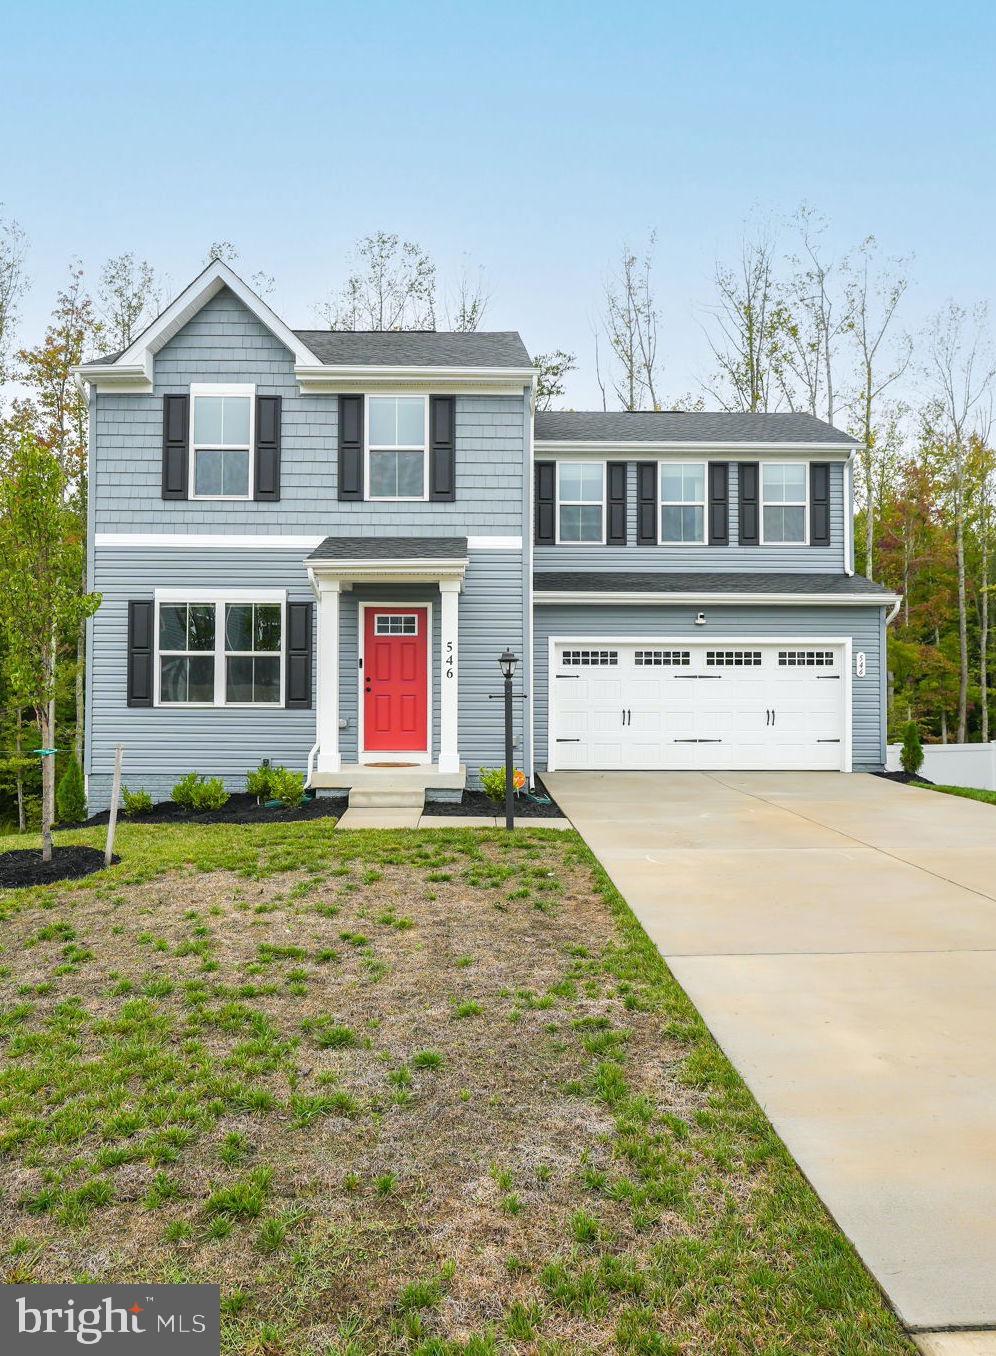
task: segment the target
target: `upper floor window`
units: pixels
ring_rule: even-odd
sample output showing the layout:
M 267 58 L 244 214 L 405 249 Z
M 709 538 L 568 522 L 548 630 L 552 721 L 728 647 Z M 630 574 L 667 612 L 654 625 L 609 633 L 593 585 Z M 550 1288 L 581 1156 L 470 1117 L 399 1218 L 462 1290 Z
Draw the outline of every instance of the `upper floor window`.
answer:
M 192 498 L 249 499 L 252 493 L 252 455 L 254 390 L 253 386 L 192 385 L 191 454 Z
M 367 401 L 368 418 L 367 441 L 367 471 L 368 499 L 425 499 L 427 399 L 420 396 L 370 396 Z
M 664 544 L 705 544 L 705 535 L 706 513 L 705 503 L 706 465 L 700 462 L 688 463 L 661 462 L 659 475 L 660 493 L 660 541 Z
M 604 542 L 605 479 L 605 464 L 600 462 L 571 463 L 560 461 L 557 465 L 558 523 L 558 543 L 587 543 L 600 544 Z
M 174 593 L 158 599 L 157 640 L 157 705 L 244 705 L 279 704 L 282 700 L 284 609 L 283 594 L 271 592 L 251 601 L 234 589 L 227 597 L 193 592 L 186 601 Z
M 807 467 L 805 463 L 763 463 L 761 469 L 761 540 L 763 544 L 805 544 L 807 540 L 808 522 Z

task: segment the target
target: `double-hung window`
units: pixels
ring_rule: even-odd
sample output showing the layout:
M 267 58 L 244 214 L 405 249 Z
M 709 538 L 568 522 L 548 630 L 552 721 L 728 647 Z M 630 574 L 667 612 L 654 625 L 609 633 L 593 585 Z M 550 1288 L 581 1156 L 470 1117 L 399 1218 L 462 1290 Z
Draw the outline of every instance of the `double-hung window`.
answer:
M 704 544 L 706 540 L 706 464 L 699 462 L 689 463 L 661 462 L 659 469 L 660 503 L 660 540 L 662 544 Z
M 226 596 L 193 592 L 185 599 L 178 591 L 157 597 L 157 705 L 274 705 L 282 703 L 284 660 L 284 594 L 278 590 L 252 595 L 235 589 Z
M 807 467 L 805 463 L 763 463 L 761 469 L 761 540 L 763 544 L 805 544 L 808 536 L 808 520 Z
M 370 396 L 367 400 L 367 499 L 418 500 L 426 499 L 426 452 L 427 398 L 420 396 Z
M 252 456 L 254 412 L 254 387 L 245 385 L 195 385 L 191 386 L 192 417 L 191 422 L 191 494 L 193 498 L 234 499 L 250 499 L 252 494 Z
M 605 539 L 604 525 L 605 511 L 605 464 L 601 462 L 574 463 L 561 461 L 557 463 L 558 520 L 557 535 L 558 544 L 602 544 Z

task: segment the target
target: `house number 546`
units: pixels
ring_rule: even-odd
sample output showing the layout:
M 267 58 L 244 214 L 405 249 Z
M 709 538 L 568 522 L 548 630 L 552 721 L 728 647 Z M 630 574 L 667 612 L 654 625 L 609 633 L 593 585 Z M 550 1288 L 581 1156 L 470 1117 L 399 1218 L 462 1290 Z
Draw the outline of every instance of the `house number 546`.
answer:
M 455 646 L 453 641 L 447 641 L 445 648 L 446 650 L 444 662 L 445 666 L 445 676 L 451 680 L 454 676 Z
M 857 651 L 855 657 L 855 672 L 857 677 L 861 678 L 865 676 L 866 672 L 866 656 L 865 652 Z

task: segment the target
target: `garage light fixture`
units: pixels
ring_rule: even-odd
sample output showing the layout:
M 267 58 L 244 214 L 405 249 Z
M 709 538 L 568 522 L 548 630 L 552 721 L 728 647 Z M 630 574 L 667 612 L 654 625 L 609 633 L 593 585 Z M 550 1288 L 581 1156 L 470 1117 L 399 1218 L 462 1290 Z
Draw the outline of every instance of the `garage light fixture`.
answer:
M 695 618 L 695 625 L 700 626 L 706 625 L 706 618 L 705 613 L 700 611 Z

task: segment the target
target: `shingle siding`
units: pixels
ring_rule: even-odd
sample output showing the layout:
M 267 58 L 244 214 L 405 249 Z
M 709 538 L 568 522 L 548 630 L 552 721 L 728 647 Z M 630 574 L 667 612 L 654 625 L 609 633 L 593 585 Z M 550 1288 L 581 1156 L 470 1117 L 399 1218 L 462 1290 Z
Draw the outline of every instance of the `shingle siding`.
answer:
M 731 460 L 729 482 L 729 546 L 645 546 L 637 544 L 636 467 L 631 463 L 628 470 L 627 545 L 622 547 L 591 545 L 535 546 L 534 557 L 537 571 L 661 570 L 698 571 L 806 572 L 843 571 L 845 564 L 844 466 L 842 462 L 832 463 L 830 469 L 830 503 L 831 545 L 827 547 L 795 546 L 739 546 L 738 465 Z
M 854 771 L 881 769 L 886 754 L 883 714 L 884 620 L 882 607 L 773 606 L 708 606 L 708 631 L 716 635 L 739 637 L 852 637 L 854 650 L 866 654 L 866 674 L 862 679 L 852 675 L 852 755 Z M 557 605 L 537 606 L 534 619 L 534 689 L 537 768 L 541 771 L 547 764 L 547 729 L 549 694 L 549 637 L 609 637 L 658 638 L 687 637 L 700 642 L 709 638 L 695 623 L 695 610 L 688 606 L 621 606 Z

